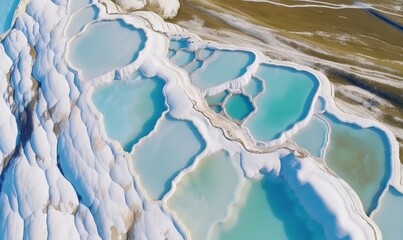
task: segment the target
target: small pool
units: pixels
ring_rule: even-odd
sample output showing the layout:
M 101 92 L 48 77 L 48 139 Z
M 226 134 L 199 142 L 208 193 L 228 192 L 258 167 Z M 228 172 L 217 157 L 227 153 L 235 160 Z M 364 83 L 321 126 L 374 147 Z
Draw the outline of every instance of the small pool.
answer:
M 230 158 L 226 152 L 222 151 L 210 156 L 202 160 L 194 171 L 189 173 L 178 183 L 176 192 L 167 200 L 167 206 L 174 211 L 181 221 L 190 232 L 192 240 L 203 240 L 208 239 L 208 233 L 216 221 L 219 221 L 226 217 L 229 205 L 233 202 L 236 195 L 236 191 L 240 187 L 242 175 L 240 168 L 236 164 L 234 160 Z
M 342 122 L 332 115 L 325 113 L 325 119 L 330 125 L 331 130 L 329 144 L 326 151 L 325 158 L 326 163 L 335 173 L 349 184 L 356 192 L 362 201 L 365 212 L 369 215 L 375 207 L 390 175 L 390 167 L 391 157 L 387 135 L 381 131 L 375 128 L 361 128 L 356 125 Z
M 210 106 L 209 106 L 211 110 L 212 110 L 217 113 L 221 113 L 223 110 L 222 106 L 218 105 L 212 105 Z
M 140 51 L 145 47 L 146 37 L 144 30 L 137 29 L 121 20 L 109 20 L 93 23 L 87 27 L 83 34 L 79 35 L 69 43 L 69 57 L 74 67 L 80 69 L 84 78 L 88 80 L 115 69 L 123 67 L 134 61 L 137 57 Z
M 253 105 L 249 97 L 243 94 L 232 94 L 227 100 L 224 107 L 228 116 L 232 119 L 240 122 L 241 121 L 245 119 L 254 109 Z
M 72 18 L 69 23 L 66 32 L 66 36 L 70 37 L 76 34 L 82 30 L 85 25 L 96 19 L 97 15 L 98 15 L 99 11 L 97 7 L 93 5 L 82 10 L 76 14 L 72 16 Z
M 310 218 L 298 201 L 294 194 L 285 181 L 278 177 L 273 176 L 266 174 L 262 180 L 258 181 L 249 181 L 241 194 L 245 197 L 245 200 L 237 205 L 237 209 L 234 209 L 230 220 L 224 223 L 217 225 L 213 232 L 213 239 L 222 240 L 240 240 L 251 239 L 255 240 L 278 239 L 299 239 L 303 240 L 308 239 L 315 239 L 320 240 L 325 238 L 324 232 L 322 226 Z
M 295 123 L 305 118 L 313 102 L 313 98 L 319 87 L 319 82 L 314 75 L 305 71 L 299 71 L 289 67 L 265 64 L 261 64 L 256 72 L 256 76 L 264 81 L 264 85 L 265 91 L 255 99 L 256 111 L 246 121 L 244 126 L 248 128 L 255 140 L 265 142 L 278 138 L 281 133 L 293 127 Z
M 249 96 L 255 97 L 264 90 L 263 84 L 264 85 L 262 81 L 256 78 L 252 77 L 247 85 L 246 85 L 244 90 L 246 94 L 251 95 Z
M 381 202 L 380 209 L 376 213 L 373 218 L 376 223 L 380 229 L 382 233 L 383 239 L 388 240 L 398 240 L 402 239 L 403 233 L 402 221 L 403 211 L 403 194 L 399 192 L 395 189 L 393 187 L 389 187 L 389 189 L 384 196 Z
M 246 71 L 248 66 L 252 64 L 256 57 L 252 52 L 232 50 L 215 50 L 214 55 L 204 62 L 203 67 L 199 69 L 192 74 L 192 80 L 195 85 L 202 89 L 207 89 L 216 86 L 225 82 L 231 80 L 241 77 Z
M 207 48 L 203 48 L 205 49 L 199 49 L 197 52 L 197 59 L 202 60 L 200 61 L 204 61 L 211 56 L 214 52 L 214 50 Z
M 195 54 L 196 53 L 185 50 L 178 50 L 175 55 L 170 59 L 171 61 L 171 62 L 180 67 L 183 67 L 194 60 L 195 56 Z
M 19 4 L 20 0 L 2 0 L 0 3 L 0 34 L 2 34 L 9 30 L 11 28 L 13 21 L 15 12 Z
M 308 124 L 308 125 L 303 128 L 299 130 L 295 136 L 293 136 L 293 140 L 301 147 L 307 150 L 311 155 L 319 158 L 323 158 L 324 154 L 324 149 L 328 140 L 327 138 L 329 130 L 327 125 L 325 121 L 315 115 Z
M 176 120 L 168 115 L 159 125 L 156 133 L 134 148 L 134 153 L 132 154 L 134 169 L 139 175 L 142 183 L 152 199 L 157 200 L 162 198 L 171 188 L 171 183 L 181 170 L 190 166 L 193 162 L 196 156 L 200 154 L 205 149 L 205 143 L 202 137 L 192 123 L 187 121 Z
M 188 44 L 188 41 L 185 39 L 181 39 L 179 40 L 171 40 L 169 45 L 169 49 L 171 49 L 177 51 L 184 48 L 187 48 Z
M 158 77 L 150 78 L 126 80 L 115 80 L 111 83 L 95 89 L 92 98 L 94 104 L 103 117 L 104 127 L 109 138 L 116 140 L 120 143 L 125 151 L 130 152 L 132 146 L 149 133 L 154 127 L 158 119 L 166 109 L 165 102 L 165 98 L 163 94 L 164 81 Z
M 216 94 L 208 96 L 205 96 L 205 99 L 209 105 L 218 105 L 223 103 L 225 99 L 229 94 L 229 92 L 227 91 L 223 91 Z
M 199 60 L 196 60 L 192 62 L 185 67 L 183 68 L 190 74 L 191 74 L 196 70 L 200 68 L 202 66 L 203 62 Z

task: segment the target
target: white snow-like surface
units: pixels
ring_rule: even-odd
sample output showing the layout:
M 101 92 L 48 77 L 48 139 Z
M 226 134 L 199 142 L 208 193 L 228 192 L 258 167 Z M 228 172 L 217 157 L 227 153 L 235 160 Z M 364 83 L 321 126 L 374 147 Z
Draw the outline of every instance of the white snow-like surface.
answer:
M 185 239 L 189 230 L 183 228 L 174 214 L 165 205 L 166 198 L 174 192 L 176 184 L 189 172 L 198 167 L 198 159 L 188 168 L 180 172 L 173 181 L 173 187 L 162 201 L 152 202 L 145 195 L 138 176 L 129 163 L 132 159 L 115 140 L 108 138 L 102 126 L 102 119 L 94 109 L 90 96 L 94 88 L 113 80 L 115 75 L 123 79 L 140 68 L 148 76 L 157 75 L 167 81 L 163 91 L 172 117 L 192 121 L 206 142 L 206 150 L 196 158 L 200 159 L 223 148 L 231 154 L 241 153 L 241 165 L 246 177 L 254 178 L 259 176 L 261 171 L 270 171 L 286 179 L 311 217 L 322 224 L 329 239 L 348 236 L 354 239 L 380 239 L 379 229 L 365 214 L 357 196 L 348 185 L 314 159 L 293 157 L 288 154 L 302 150 L 286 142 L 292 133 L 307 124 L 312 113 L 291 131 L 282 135 L 281 139 L 268 145 L 256 143 L 236 124 L 213 113 L 203 99 L 204 95 L 198 88 L 191 84 L 187 73 L 171 64 L 166 57 L 170 37 L 190 36 L 183 29 L 176 25 L 164 22 L 160 16 L 150 12 L 135 12 L 129 15 L 114 14 L 120 9 L 113 8 L 110 2 L 104 6 L 95 1 L 91 1 L 100 10 L 96 21 L 120 18 L 137 28 L 143 28 L 147 35 L 146 48 L 133 63 L 87 81 L 82 81 L 79 70 L 72 68 L 67 55 L 69 38 L 63 33 L 74 15 L 69 15 L 68 6 L 71 2 L 67 0 L 32 0 L 27 3 L 25 12 L 18 14 L 14 26 L 0 44 L 0 225 L 4 227 L 0 234 L 0 239 L 166 239 Z M 337 115 L 344 121 L 351 121 L 365 127 L 374 126 L 386 132 L 389 138 L 392 156 L 392 174 L 389 183 L 402 191 L 397 142 L 389 130 L 376 123 L 345 114 L 338 110 L 333 101 L 333 89 L 324 75 L 296 64 L 271 61 L 276 64 L 285 65 L 312 72 L 321 82 L 320 96 L 326 99 L 326 110 Z M 128 8 L 157 7 L 163 17 L 171 17 L 177 14 L 180 3 L 176 0 L 145 1 L 137 0 L 122 1 L 118 3 Z M 244 85 L 256 69 L 251 67 L 246 75 L 238 81 L 238 85 Z M 260 52 L 248 49 L 256 54 L 259 63 L 269 61 Z M 222 46 L 223 49 L 240 49 L 235 46 Z M 200 39 L 197 44 L 208 44 Z M 211 94 L 219 89 L 211 89 Z M 323 210 L 318 213 L 318 207 Z

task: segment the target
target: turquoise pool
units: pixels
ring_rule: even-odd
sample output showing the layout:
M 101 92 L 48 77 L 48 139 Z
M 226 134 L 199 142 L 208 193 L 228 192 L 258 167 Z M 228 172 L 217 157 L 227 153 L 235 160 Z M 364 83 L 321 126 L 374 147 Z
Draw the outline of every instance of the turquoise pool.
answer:
M 247 198 L 239 204 L 232 214 L 231 220 L 225 223 L 218 224 L 213 233 L 213 239 L 222 240 L 240 240 L 251 239 L 258 240 L 273 239 L 280 240 L 293 239 L 291 240 L 299 239 L 303 240 L 308 239 L 325 239 L 323 229 L 321 225 L 311 219 L 299 204 L 297 199 L 284 180 L 278 177 L 267 174 L 259 181 L 249 181 L 241 194 Z
M 156 132 L 149 138 L 136 147 L 132 156 L 134 169 L 139 175 L 142 183 L 152 199 L 157 200 L 162 198 L 171 188 L 171 183 L 181 170 L 190 166 L 193 162 L 196 156 L 200 154 L 205 147 L 205 143 L 202 137 L 192 123 L 187 121 L 176 120 L 168 115 L 159 125 Z
M 178 50 L 175 55 L 171 58 L 171 62 L 172 62 L 176 65 L 180 67 L 183 67 L 191 62 L 195 59 L 195 54 L 196 53 L 185 50 Z
M 230 80 L 232 80 L 242 76 L 246 71 L 248 66 L 252 64 L 256 57 L 252 52 L 233 50 L 215 50 L 213 55 L 204 62 L 203 66 L 194 72 L 191 77 L 194 84 L 202 89 L 207 89 L 218 85 Z
M 202 160 L 194 171 L 189 173 L 177 184 L 177 188 L 173 195 L 167 200 L 167 206 L 176 213 L 184 226 L 190 231 L 191 239 L 196 240 L 206 240 L 214 223 L 221 220 L 226 217 L 229 205 L 233 202 L 236 195 L 236 191 L 240 187 L 242 174 L 239 167 L 235 166 L 235 161 L 226 152 L 222 151 L 210 156 Z
M 254 109 L 253 105 L 249 97 L 243 94 L 232 94 L 227 100 L 224 107 L 225 107 L 225 111 L 230 118 L 239 122 L 240 122 L 246 118 Z
M 299 71 L 289 67 L 265 64 L 259 66 L 255 76 L 263 80 L 265 91 L 255 99 L 256 110 L 245 122 L 244 126 L 248 128 L 254 138 L 258 141 L 266 142 L 278 138 L 282 132 L 291 128 L 294 124 L 307 116 L 310 107 L 313 102 L 313 98 L 319 87 L 319 82 L 314 75 L 305 71 Z
M 209 105 L 218 105 L 223 103 L 225 99 L 229 94 L 229 92 L 227 91 L 223 91 L 216 94 L 208 96 L 205 96 L 205 99 Z
M 380 209 L 374 214 L 373 220 L 376 222 L 382 233 L 383 239 L 388 240 L 398 240 L 402 239 L 403 233 L 402 223 L 403 209 L 403 194 L 399 192 L 395 189 L 393 187 L 389 187 L 389 189 L 386 193 L 381 202 Z
M 19 4 L 20 0 L 2 0 L 0 3 L 0 34 L 2 34 L 9 30 L 11 27 L 13 22 L 14 14 Z
M 106 132 L 109 138 L 116 140 L 120 143 L 125 151 L 130 152 L 132 146 L 149 133 L 154 127 L 158 119 L 167 108 L 165 105 L 165 98 L 163 94 L 163 89 L 165 82 L 161 79 L 157 77 L 151 78 L 141 78 L 140 74 L 138 79 L 122 80 L 114 80 L 109 84 L 95 89 L 92 96 L 92 100 L 97 109 L 101 112 Z
M 134 61 L 137 57 L 140 51 L 144 48 L 146 40 L 145 32 L 141 29 L 137 29 L 132 26 L 127 24 L 122 20 L 109 20 L 93 23 L 89 26 L 83 34 L 79 35 L 69 43 L 69 57 L 74 67 L 80 69 L 84 78 L 88 80 L 115 69 L 123 67 Z
M 328 136 L 329 130 L 326 122 L 322 119 L 316 116 L 314 116 L 310 121 L 307 126 L 299 130 L 295 136 L 293 136 L 293 140 L 301 147 L 307 150 L 311 155 L 319 158 L 323 158 L 324 154 L 325 147 L 328 140 Z
M 252 97 L 256 97 L 259 93 L 263 92 L 264 88 L 264 83 L 260 80 L 256 78 L 252 77 L 249 82 L 245 87 L 244 92 Z

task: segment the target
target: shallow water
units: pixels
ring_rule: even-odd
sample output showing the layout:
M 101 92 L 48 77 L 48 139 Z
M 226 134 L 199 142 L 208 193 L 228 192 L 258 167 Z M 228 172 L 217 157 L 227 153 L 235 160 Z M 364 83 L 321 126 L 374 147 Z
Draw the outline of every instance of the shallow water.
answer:
M 171 40 L 170 42 L 169 49 L 175 50 L 176 51 L 180 49 L 185 48 L 187 47 L 188 43 L 185 39 L 181 39 L 179 40 Z
M 176 65 L 180 67 L 182 67 L 187 64 L 193 61 L 195 57 L 195 54 L 196 53 L 183 50 L 178 50 L 175 55 L 171 58 L 171 62 L 172 62 Z
M 374 208 L 382 191 L 385 187 L 390 174 L 390 168 L 391 156 L 389 150 L 389 144 L 387 140 L 387 136 L 382 132 L 375 128 L 370 128 L 364 129 L 352 124 L 344 123 L 340 121 L 333 116 L 325 113 L 326 119 L 330 125 L 331 131 L 329 142 L 325 157 L 326 164 L 340 177 L 346 181 L 356 192 L 362 201 L 364 208 L 368 215 Z
M 204 61 L 214 53 L 214 50 L 206 48 L 207 49 L 200 49 L 197 53 L 197 58 L 202 61 Z
M 67 28 L 66 33 L 67 36 L 70 37 L 76 34 L 82 30 L 85 25 L 94 20 L 95 20 L 99 12 L 98 8 L 94 6 L 92 6 L 82 10 L 72 17 L 72 18 Z
M 388 240 L 401 240 L 403 235 L 402 221 L 403 211 L 403 194 L 399 193 L 397 190 L 392 187 L 391 186 L 382 199 L 380 208 L 374 216 L 373 219 L 381 230 L 383 239 Z
M 249 97 L 243 94 L 234 94 L 229 97 L 224 106 L 227 114 L 231 118 L 238 121 L 241 121 L 247 117 L 254 109 L 254 108 L 251 101 L 250 101 Z
M 228 156 L 226 152 L 221 151 L 210 156 L 202 160 L 194 171 L 189 173 L 180 181 L 174 194 L 167 200 L 167 206 L 174 211 L 181 221 L 191 233 L 191 239 L 196 240 L 203 240 L 207 239 L 207 235 L 209 230 L 215 221 L 222 220 L 227 214 L 227 209 L 229 205 L 235 198 L 236 191 L 239 187 L 242 174 L 239 168 L 235 166 L 235 161 Z
M 246 94 L 251 95 L 249 96 L 254 97 L 263 91 L 263 82 L 260 80 L 256 78 L 252 77 L 247 85 L 246 85 L 244 90 Z
M 189 166 L 193 163 L 195 157 L 200 154 L 205 147 L 205 143 L 202 137 L 192 123 L 187 121 L 176 120 L 168 116 L 159 125 L 156 133 L 147 139 L 134 149 L 134 153 L 132 154 L 134 169 L 139 174 L 142 184 L 149 194 L 151 198 L 155 200 L 160 199 L 168 192 L 171 187 L 171 182 L 181 170 Z
M 315 115 L 310 121 L 308 125 L 299 130 L 296 135 L 293 136 L 293 140 L 301 147 L 307 150 L 312 155 L 319 158 L 323 158 L 325 144 L 326 146 L 328 131 L 328 127 L 325 121 Z
M 19 4 L 20 0 L 2 0 L 0 3 L 0 34 L 4 33 L 10 29 L 12 25 L 15 12 Z
M 305 71 L 298 71 L 290 67 L 262 64 L 258 69 L 255 75 L 264 81 L 265 92 L 257 97 L 255 101 L 257 109 L 246 122 L 244 126 L 248 128 L 255 139 L 259 141 L 269 141 L 279 137 L 282 132 L 291 128 L 297 122 L 303 119 L 307 115 L 313 100 L 313 97 L 318 88 L 319 83 L 315 76 Z
M 215 105 L 222 104 L 227 96 L 229 95 L 229 93 L 228 91 L 224 91 L 216 94 L 215 95 L 205 96 L 205 99 L 209 105 Z
M 217 113 L 221 113 L 223 109 L 222 108 L 220 105 L 213 105 L 209 106 L 210 108 L 211 109 L 215 112 Z
M 196 70 L 202 66 L 203 62 L 198 60 L 196 60 L 186 66 L 184 69 L 190 74 L 194 72 Z
M 261 181 L 249 181 L 247 187 L 243 190 L 242 194 L 246 199 L 234 210 L 231 221 L 222 224 L 218 224 L 214 231 L 214 239 L 225 240 L 237 240 L 252 239 L 256 240 L 273 239 L 279 240 L 284 239 L 299 239 L 303 240 L 308 239 L 325 239 L 322 227 L 317 223 L 310 219 L 306 212 L 302 208 L 284 180 L 274 176 L 266 175 Z
M 134 61 L 137 57 L 139 53 L 145 46 L 146 38 L 144 31 L 133 27 L 120 20 L 110 20 L 93 23 L 87 27 L 85 32 L 73 40 L 70 44 L 69 57 L 72 63 L 76 68 L 80 69 L 84 78 L 88 80 L 102 74 L 118 68 L 123 67 Z
M 94 90 L 92 100 L 94 104 L 101 113 L 103 117 L 104 127 L 109 138 L 116 140 L 121 144 L 124 150 L 129 152 L 134 144 L 138 142 L 143 137 L 147 135 L 154 127 L 158 119 L 166 109 L 163 91 L 164 81 L 156 77 L 137 80 L 115 80 L 111 83 Z
M 91 0 L 69 0 L 68 8 L 68 12 L 71 14 L 74 13 L 79 10 L 87 6 L 91 3 Z
M 193 83 L 197 86 L 202 89 L 206 89 L 223 83 L 227 81 L 235 79 L 241 76 L 246 72 L 246 68 L 256 59 L 255 55 L 251 52 L 242 51 L 220 50 L 215 50 L 214 55 L 204 62 L 204 66 L 193 73 L 192 76 Z

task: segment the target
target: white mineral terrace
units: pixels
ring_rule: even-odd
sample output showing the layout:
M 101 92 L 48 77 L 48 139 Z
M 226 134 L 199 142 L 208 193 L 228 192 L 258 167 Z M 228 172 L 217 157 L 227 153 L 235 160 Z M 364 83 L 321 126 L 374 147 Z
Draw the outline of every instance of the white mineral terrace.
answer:
M 268 58 L 258 50 L 208 42 L 174 24 L 165 22 L 160 16 L 152 12 L 136 11 L 125 14 L 125 10 L 143 8 L 148 2 L 157 6 L 163 17 L 174 17 L 179 7 L 179 1 L 144 1 L 140 0 L 126 1 L 93 0 L 81 5 L 79 0 L 29 0 L 21 2 L 13 27 L 0 43 L 0 225 L 5 227 L 0 232 L 0 239 L 126 239 L 190 239 L 191 230 L 167 204 L 182 180 L 189 174 L 195 171 L 203 159 L 222 150 L 233 156 L 240 155 L 239 162 L 243 180 L 262 178 L 262 172 L 270 172 L 284 179 L 298 198 L 300 204 L 311 218 L 322 225 L 327 239 L 338 239 L 347 236 L 353 239 L 382 239 L 382 233 L 371 217 L 379 207 L 368 217 L 357 194 L 322 161 L 296 145 L 291 139 L 296 132 L 307 125 L 315 113 L 315 105 L 320 97 L 325 100 L 325 111 L 346 123 L 353 123 L 363 128 L 375 127 L 385 133 L 391 156 L 390 173 L 382 197 L 390 186 L 403 194 L 403 180 L 398 143 L 392 132 L 379 123 L 342 112 L 336 107 L 332 85 L 323 73 L 291 62 L 281 62 Z M 305 117 L 272 141 L 262 142 L 255 140 L 247 129 L 210 109 L 204 97 L 225 90 L 234 90 L 246 86 L 262 62 L 278 66 L 286 66 L 313 74 L 319 82 L 319 86 L 312 99 L 311 105 Z M 109 138 L 104 127 L 104 118 L 90 98 L 97 87 L 109 85 L 115 79 L 125 81 L 138 70 L 150 78 L 157 76 L 165 81 L 163 92 L 166 107 L 152 130 L 135 144 L 131 151 L 126 152 L 118 141 Z M 206 145 L 190 165 L 179 171 L 172 181 L 172 188 L 159 200 L 153 200 L 132 164 L 135 149 L 153 136 L 168 114 L 178 120 L 185 120 L 194 125 Z M 85 79 L 83 72 L 71 62 L 71 43 L 87 32 L 92 24 L 120 20 L 136 29 L 144 31 L 145 39 L 144 47 L 139 50 L 137 58 L 129 64 L 115 68 L 90 79 Z M 202 90 L 193 85 L 187 72 L 171 63 L 167 57 L 170 39 L 188 39 L 190 49 L 204 48 L 248 51 L 257 56 L 241 76 L 214 87 Z M 94 18 L 72 19 L 84 8 L 94 14 Z M 225 216 L 215 222 L 224 221 L 231 216 L 231 205 L 224 210 Z M 241 198 L 239 188 L 231 204 Z M 122 49 L 126 46 L 108 46 Z M 72 29 L 70 24 L 78 24 Z M 73 33 L 65 30 L 74 29 Z

